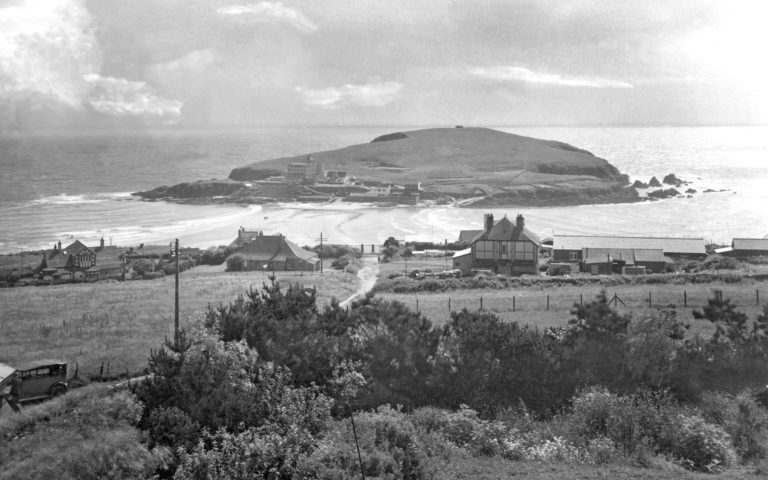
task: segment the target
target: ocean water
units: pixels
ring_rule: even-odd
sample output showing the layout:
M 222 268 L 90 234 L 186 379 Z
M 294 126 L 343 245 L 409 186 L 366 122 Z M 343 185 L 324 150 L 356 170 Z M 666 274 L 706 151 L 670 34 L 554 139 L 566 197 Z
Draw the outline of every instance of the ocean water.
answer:
M 554 233 L 669 236 L 694 236 L 717 242 L 729 242 L 732 237 L 761 237 L 768 234 L 768 127 L 526 128 L 494 127 L 522 135 L 568 142 L 606 159 L 634 180 L 674 173 L 699 192 L 691 197 L 633 204 L 589 205 L 570 207 L 511 207 L 499 209 L 398 207 L 380 208 L 356 204 L 310 205 L 287 204 L 264 206 L 215 205 L 199 206 L 140 201 L 129 193 L 186 181 L 226 177 L 231 169 L 254 161 L 336 148 L 369 141 L 377 136 L 410 127 L 365 127 L 267 128 L 212 131 L 113 132 L 77 133 L 58 131 L 0 134 L 0 254 L 48 247 L 60 240 L 63 244 L 76 238 L 94 246 L 102 236 L 109 243 L 126 246 L 168 242 L 178 236 L 183 245 L 203 247 L 229 243 L 240 226 L 288 235 L 300 244 L 314 244 L 320 233 L 332 243 L 379 243 L 389 236 L 411 240 L 454 241 L 460 229 L 480 228 L 484 212 L 513 217 L 523 212 L 528 227 L 544 236 Z M 727 190 L 703 194 L 704 189 Z

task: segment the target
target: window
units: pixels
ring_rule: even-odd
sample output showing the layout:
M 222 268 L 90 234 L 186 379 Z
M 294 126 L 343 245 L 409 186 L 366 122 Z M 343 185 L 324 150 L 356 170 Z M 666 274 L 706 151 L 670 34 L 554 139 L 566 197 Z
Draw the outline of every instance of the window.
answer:
M 570 260 L 573 261 L 577 261 L 578 259 L 578 252 L 572 251 L 570 253 Z

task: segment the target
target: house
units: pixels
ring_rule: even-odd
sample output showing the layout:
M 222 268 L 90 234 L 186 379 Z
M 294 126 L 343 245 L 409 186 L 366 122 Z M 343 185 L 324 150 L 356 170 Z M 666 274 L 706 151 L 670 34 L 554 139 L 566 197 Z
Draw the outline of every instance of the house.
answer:
M 51 250 L 45 252 L 35 272 L 43 280 L 57 280 L 61 281 L 83 279 L 90 280 L 98 280 L 104 278 L 115 278 L 122 277 L 123 260 L 117 247 L 113 246 L 106 246 L 102 237 L 99 246 L 92 248 L 88 247 L 78 240 L 63 248 L 60 242 Z M 111 264 L 110 268 L 104 267 Z
M 288 164 L 285 177 L 288 182 L 297 183 L 311 184 L 317 181 L 325 178 L 325 171 L 323 161 L 315 159 L 309 154 L 304 162 L 293 162 Z
M 768 238 L 733 238 L 732 241 L 731 246 L 715 250 L 715 253 L 726 256 L 732 257 L 745 258 L 757 256 L 768 256 Z
M 255 236 L 245 236 L 248 232 L 241 227 L 238 237 L 241 241 L 241 248 L 234 254 L 243 257 L 243 270 L 292 271 L 314 271 L 318 261 L 318 257 L 316 253 L 305 250 L 290 241 L 281 234 L 273 235 L 264 235 L 262 231 Z
M 553 238 L 553 262 L 571 262 L 578 263 L 584 260 L 583 253 L 584 249 L 641 250 L 661 250 L 664 256 L 675 258 L 706 258 L 705 242 L 703 238 L 648 237 L 597 236 L 563 235 L 555 234 Z
M 523 274 L 538 274 L 540 241 L 538 236 L 525 227 L 524 215 L 518 215 L 514 225 L 506 216 L 494 224 L 493 214 L 485 214 L 484 230 L 471 241 L 472 268 L 479 269 L 488 269 L 500 274 L 516 275 Z

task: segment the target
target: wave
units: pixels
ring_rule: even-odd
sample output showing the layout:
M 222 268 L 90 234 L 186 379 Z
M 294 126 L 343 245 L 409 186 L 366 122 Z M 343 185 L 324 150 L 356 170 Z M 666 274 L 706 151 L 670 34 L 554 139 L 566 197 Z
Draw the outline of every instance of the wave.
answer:
M 41 197 L 32 201 L 31 204 L 36 206 L 43 205 L 67 205 L 90 204 L 99 203 L 109 201 L 115 201 L 128 200 L 132 199 L 131 192 L 111 192 L 107 193 L 83 194 L 60 194 Z

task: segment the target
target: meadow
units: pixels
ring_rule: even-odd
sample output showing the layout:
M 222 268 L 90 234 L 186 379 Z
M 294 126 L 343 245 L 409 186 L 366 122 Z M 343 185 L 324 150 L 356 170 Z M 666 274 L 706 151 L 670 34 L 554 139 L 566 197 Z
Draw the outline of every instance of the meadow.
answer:
M 709 334 L 714 329 L 708 321 L 694 320 L 692 312 L 705 306 L 716 290 L 722 291 L 723 298 L 729 298 L 742 311 L 752 318 L 762 311 L 762 306 L 768 299 L 768 281 L 758 281 L 747 279 L 738 283 L 713 282 L 709 283 L 620 285 L 605 286 L 597 285 L 571 285 L 549 288 L 539 285 L 516 289 L 473 289 L 453 290 L 431 293 L 424 292 L 408 293 L 378 292 L 375 297 L 391 301 L 396 300 L 419 312 L 436 324 L 445 324 L 450 318 L 450 312 L 466 308 L 471 311 L 480 310 L 482 298 L 482 310 L 494 313 L 505 320 L 542 328 L 564 326 L 570 317 L 570 310 L 576 304 L 593 300 L 601 290 L 605 289 L 609 299 L 615 295 L 619 298 L 614 304 L 620 313 L 630 313 L 634 316 L 648 315 L 661 308 L 674 309 L 679 318 L 691 323 L 690 334 Z M 411 258 L 408 262 L 407 270 L 430 268 L 435 273 L 450 267 L 450 259 L 423 258 L 419 259 Z M 397 261 L 381 265 L 380 278 L 384 278 L 393 273 L 405 272 L 405 262 Z
M 12 364 L 40 358 L 59 358 L 70 362 L 70 376 L 78 363 L 80 377 L 100 373 L 103 364 L 104 374 L 139 373 L 145 368 L 150 349 L 159 347 L 166 336 L 172 339 L 174 316 L 174 277 L 167 276 L 159 279 L 120 282 L 114 281 L 0 289 L 0 362 Z M 209 305 L 227 304 L 252 288 L 256 290 L 269 280 L 266 272 L 224 272 L 222 267 L 199 266 L 180 274 L 180 325 L 189 331 L 196 331 Z M 360 282 L 355 275 L 325 268 L 322 277 L 319 273 L 277 272 L 277 279 L 283 286 L 296 281 L 308 288 L 317 287 L 318 305 L 328 304 L 333 297 L 343 301 L 359 288 Z

